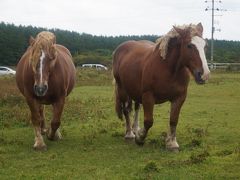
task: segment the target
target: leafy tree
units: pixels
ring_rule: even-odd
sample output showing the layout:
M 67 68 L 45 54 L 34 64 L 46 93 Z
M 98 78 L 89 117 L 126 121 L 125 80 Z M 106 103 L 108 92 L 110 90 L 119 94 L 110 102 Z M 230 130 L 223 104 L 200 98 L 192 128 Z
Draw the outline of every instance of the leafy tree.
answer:
M 154 42 L 159 36 L 154 35 L 132 36 L 97 36 L 89 34 L 63 30 L 57 29 L 49 29 L 39 28 L 31 26 L 16 26 L 13 24 L 7 24 L 1 21 L 0 26 L 0 65 L 10 65 L 15 66 L 27 48 L 28 46 L 28 41 L 30 36 L 34 37 L 40 32 L 44 30 L 48 30 L 52 32 L 56 35 L 57 39 L 57 43 L 61 44 L 67 47 L 71 52 L 77 65 L 81 65 L 83 63 L 88 63 L 92 62 L 101 63 L 107 65 L 111 65 L 111 55 L 115 48 L 120 44 L 125 41 L 130 40 L 149 40 Z M 240 62 L 240 41 L 229 41 L 217 40 L 213 42 L 215 46 L 214 57 L 214 62 Z M 207 59 L 210 59 L 210 45 L 207 51 Z

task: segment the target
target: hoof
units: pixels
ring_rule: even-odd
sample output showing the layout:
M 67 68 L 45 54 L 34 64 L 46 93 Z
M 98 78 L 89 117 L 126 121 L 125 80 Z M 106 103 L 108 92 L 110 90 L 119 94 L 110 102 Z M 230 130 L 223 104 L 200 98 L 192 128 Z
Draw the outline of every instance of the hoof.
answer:
M 62 137 L 61 133 L 57 130 L 53 136 L 50 130 L 47 136 L 48 139 L 52 141 L 57 141 L 62 139 Z
M 136 134 L 140 129 L 138 126 L 137 128 L 133 128 L 133 133 Z
M 143 146 L 145 141 L 144 140 L 144 139 L 139 136 L 138 131 L 135 136 L 135 143 L 140 146 Z
M 129 132 L 127 132 L 125 136 L 125 139 L 134 139 L 135 137 L 134 133 L 131 131 Z
M 174 137 L 168 136 L 165 141 L 166 141 L 166 148 L 168 151 L 175 152 L 179 152 L 179 146 L 176 140 L 176 137 Z
M 33 149 L 36 151 L 47 151 L 47 146 L 45 144 L 39 145 L 34 144 Z
M 135 140 L 136 144 L 140 145 L 141 147 L 143 145 L 145 141 L 144 140 L 146 136 L 146 134 L 145 129 L 141 129 L 137 131 L 135 135 Z

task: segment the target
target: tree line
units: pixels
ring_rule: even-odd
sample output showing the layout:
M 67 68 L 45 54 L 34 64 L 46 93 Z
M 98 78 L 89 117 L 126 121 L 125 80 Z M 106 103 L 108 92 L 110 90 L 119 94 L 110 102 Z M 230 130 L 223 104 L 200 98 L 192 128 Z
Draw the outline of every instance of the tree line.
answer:
M 17 26 L 13 24 L 7 24 L 1 21 L 0 26 L 0 65 L 6 65 L 15 66 L 28 46 L 28 41 L 30 36 L 35 37 L 40 31 L 47 30 L 52 32 L 56 35 L 57 43 L 61 44 L 67 47 L 71 52 L 74 58 L 75 64 L 79 65 L 83 63 L 102 63 L 107 65 L 111 63 L 111 55 L 114 49 L 121 43 L 128 40 L 149 40 L 154 42 L 159 36 L 155 35 L 127 36 L 98 36 L 85 33 L 79 33 L 72 31 L 63 30 L 57 29 L 48 29 L 30 26 Z M 213 42 L 215 46 L 214 57 L 215 62 L 240 62 L 240 41 L 231 41 L 217 40 Z M 208 59 L 210 59 L 210 46 L 208 46 L 206 54 Z M 210 44 L 210 41 L 207 43 Z

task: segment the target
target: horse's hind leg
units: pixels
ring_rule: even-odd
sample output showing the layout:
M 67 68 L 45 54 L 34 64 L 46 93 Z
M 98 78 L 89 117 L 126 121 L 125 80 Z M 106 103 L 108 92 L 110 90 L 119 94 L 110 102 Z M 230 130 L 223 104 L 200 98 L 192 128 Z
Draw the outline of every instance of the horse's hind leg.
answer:
M 132 100 L 130 99 L 124 103 L 123 106 L 123 113 L 126 120 L 126 132 L 125 139 L 131 139 L 135 138 L 135 136 L 132 130 L 131 123 L 129 115 L 131 111 L 132 105 Z
M 36 150 L 46 150 L 47 148 L 45 143 L 44 142 L 41 132 L 41 122 L 40 107 L 41 105 L 34 100 L 32 99 L 28 99 L 27 97 L 27 102 L 31 112 L 31 120 L 34 127 L 35 133 L 35 142 L 33 148 Z
M 40 115 L 40 121 L 41 125 L 40 123 L 41 129 L 41 134 L 44 135 L 47 131 L 45 121 L 44 109 L 44 105 L 40 105 L 39 111 Z
M 131 110 L 132 106 L 132 100 L 128 97 L 126 91 L 121 88 L 117 82 L 116 81 L 115 90 L 115 109 L 119 118 L 122 119 L 122 115 L 123 113 L 126 121 L 126 131 L 125 138 L 128 139 L 133 139 L 135 136 L 133 132 L 132 131 L 131 123 L 130 121 L 129 114 Z
M 136 133 L 140 128 L 139 127 L 139 116 L 140 104 L 137 102 L 135 102 L 134 111 L 135 109 L 134 116 L 134 122 L 132 128 L 135 135 Z
M 53 118 L 51 122 L 51 127 L 49 129 L 48 134 L 47 136 L 49 140 L 58 140 L 62 138 L 62 137 L 58 129 L 60 125 L 61 122 L 60 121 L 61 116 L 63 111 L 65 100 L 64 96 L 63 98 L 60 98 L 57 102 L 53 104 Z

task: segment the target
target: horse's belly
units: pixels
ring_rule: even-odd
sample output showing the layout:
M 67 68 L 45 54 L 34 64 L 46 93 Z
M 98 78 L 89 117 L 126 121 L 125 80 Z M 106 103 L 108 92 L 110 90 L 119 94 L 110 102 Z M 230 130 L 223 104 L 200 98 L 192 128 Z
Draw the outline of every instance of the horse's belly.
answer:
M 156 91 L 155 89 L 154 94 L 154 95 L 156 103 L 156 104 L 160 104 L 165 102 L 168 101 L 172 101 L 186 94 L 186 89 L 184 88 L 170 87 L 172 88 L 167 88 L 163 90 L 163 89 Z
M 172 98 L 168 95 L 166 94 L 156 94 L 158 95 L 154 95 L 155 99 L 155 104 L 161 104 L 168 101 L 171 101 Z
M 128 95 L 132 98 L 131 99 L 135 101 L 135 102 L 142 103 L 142 96 L 140 92 L 139 91 L 140 90 L 138 90 L 134 92 L 130 92 L 130 94 L 128 91 Z
M 135 101 L 136 101 L 140 102 L 141 100 L 141 84 L 139 80 L 132 77 L 128 77 L 125 79 L 123 79 L 122 83 L 124 86 L 125 91 L 126 91 L 128 96 Z

